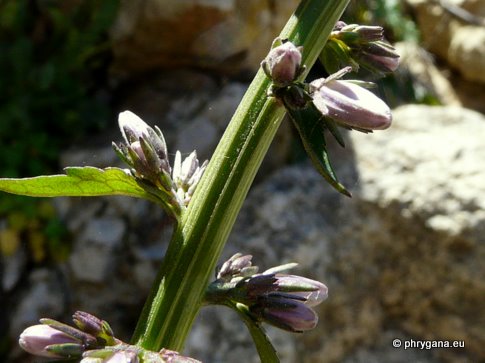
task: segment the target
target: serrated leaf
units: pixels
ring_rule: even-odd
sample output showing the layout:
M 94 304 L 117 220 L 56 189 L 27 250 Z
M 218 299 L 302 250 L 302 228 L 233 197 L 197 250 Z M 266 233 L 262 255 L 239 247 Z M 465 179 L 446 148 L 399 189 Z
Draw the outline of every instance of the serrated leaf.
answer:
M 291 110 L 287 108 L 293 122 L 299 133 L 304 147 L 314 166 L 321 175 L 325 178 L 328 183 L 341 193 L 347 196 L 351 197 L 351 193 L 338 180 L 331 164 L 326 147 L 325 134 L 324 136 L 325 123 L 321 120 L 321 116 L 311 103 L 306 108 L 298 110 Z
M 0 190 L 10 193 L 35 197 L 85 196 L 95 196 L 122 195 L 146 199 L 160 204 L 160 200 L 140 186 L 136 179 L 120 168 L 109 168 L 101 169 L 87 166 L 89 167 L 71 167 L 65 168 L 66 175 L 52 175 L 18 179 L 10 178 L 0 179 Z

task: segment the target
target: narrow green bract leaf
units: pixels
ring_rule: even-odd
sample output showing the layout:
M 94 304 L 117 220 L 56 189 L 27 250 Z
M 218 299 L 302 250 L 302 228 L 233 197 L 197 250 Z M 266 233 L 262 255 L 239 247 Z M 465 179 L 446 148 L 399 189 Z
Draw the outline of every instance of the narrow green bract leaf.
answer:
M 280 363 L 280 360 L 274 347 L 270 341 L 269 338 L 260 323 L 258 323 L 252 318 L 250 313 L 248 309 L 245 305 L 241 304 L 235 304 L 231 303 L 227 305 L 236 311 L 239 315 L 246 325 L 252 337 L 261 360 L 261 362 L 268 363 Z
M 147 199 L 156 202 L 160 201 L 152 195 L 146 192 L 137 182 L 134 177 L 130 175 L 122 169 L 118 168 L 111 168 L 101 169 L 87 166 L 89 167 L 71 167 L 65 168 L 66 175 L 54 175 L 17 179 L 10 178 L 0 179 L 0 190 L 10 193 L 35 197 L 85 196 L 123 195 Z
M 338 181 L 329 159 L 326 147 L 325 137 L 324 133 L 325 125 L 318 111 L 310 104 L 306 108 L 298 110 L 293 110 L 287 109 L 300 136 L 304 147 L 313 164 L 319 173 L 325 178 L 328 183 L 341 193 L 347 196 L 351 197 L 351 193 Z

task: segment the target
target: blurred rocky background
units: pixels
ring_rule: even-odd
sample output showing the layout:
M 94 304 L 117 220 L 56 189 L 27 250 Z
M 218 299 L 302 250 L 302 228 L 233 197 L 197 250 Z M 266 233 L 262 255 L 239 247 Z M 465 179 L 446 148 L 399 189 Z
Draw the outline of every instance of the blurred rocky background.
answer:
M 379 82 L 379 93 L 395 108 L 393 128 L 369 135 L 346 133 L 346 150 L 332 144 L 330 154 L 340 177 L 353 194 L 352 200 L 338 194 L 309 166 L 290 122 L 283 123 L 239 217 L 224 254 L 224 259 L 237 251 L 254 254 L 253 262 L 263 268 L 291 261 L 299 262 L 298 273 L 323 281 L 329 286 L 329 299 L 319 308 L 320 322 L 316 330 L 299 336 L 267 328 L 284 362 L 477 362 L 485 360 L 485 120 L 485 1 L 481 0 L 369 0 L 352 2 L 344 18 L 349 23 L 382 24 L 403 58 L 398 73 Z M 114 166 L 119 164 L 109 144 L 121 140 L 116 124 L 116 114 L 127 108 L 163 130 L 172 153 L 178 148 L 185 154 L 196 148 L 201 159 L 209 158 L 272 41 L 296 7 L 298 0 L 210 0 L 70 1 L 8 0 L 0 2 L 0 141 L 2 145 L 0 172 L 2 177 L 22 177 L 59 172 L 67 165 Z M 37 200 L 1 194 L 0 203 L 0 362 L 30 362 L 15 344 L 20 331 L 44 316 L 66 321 L 74 310 L 86 310 L 109 321 L 118 336 L 128 340 L 170 237 L 172 222 L 156 207 L 144 201 L 118 197 Z M 206 362 L 258 362 L 258 358 L 243 324 L 226 308 L 204 308 L 195 325 L 184 352 Z M 464 340 L 465 349 L 395 349 L 391 344 L 395 340 Z

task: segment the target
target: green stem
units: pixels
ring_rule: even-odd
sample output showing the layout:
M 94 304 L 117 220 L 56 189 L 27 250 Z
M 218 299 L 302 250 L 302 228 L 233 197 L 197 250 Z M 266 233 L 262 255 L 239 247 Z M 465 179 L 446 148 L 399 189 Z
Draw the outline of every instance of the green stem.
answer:
M 133 339 L 134 343 L 150 350 L 158 350 L 162 347 L 175 350 L 181 350 L 203 300 L 206 288 L 243 202 L 256 173 L 280 124 L 285 112 L 283 107 L 266 95 L 271 83 L 260 69 L 252 82 L 221 140 L 207 168 L 187 211 L 180 218 L 150 296 L 147 301 L 140 317 Z M 303 63 L 309 69 L 316 60 L 334 25 L 341 15 L 349 0 L 303 0 L 279 36 L 287 39 L 298 45 L 303 45 Z
M 244 305 L 240 304 L 236 304 L 232 305 L 227 305 L 234 310 L 238 312 L 238 314 L 245 324 L 249 331 L 254 342 L 260 358 L 261 362 L 268 363 L 278 363 L 280 362 L 279 358 L 275 349 L 271 343 L 263 328 L 251 318 L 248 308 Z

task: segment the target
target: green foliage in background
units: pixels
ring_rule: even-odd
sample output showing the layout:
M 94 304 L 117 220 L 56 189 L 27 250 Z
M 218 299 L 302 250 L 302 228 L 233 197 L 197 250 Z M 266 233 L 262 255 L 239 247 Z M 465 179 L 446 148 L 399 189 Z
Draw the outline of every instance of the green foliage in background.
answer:
M 27 176 L 40 174 L 55 168 L 60 149 L 88 132 L 99 129 L 108 118 L 109 106 L 92 96 L 92 91 L 97 88 L 97 76 L 106 64 L 108 52 L 106 33 L 116 14 L 117 4 L 116 0 L 94 1 L 60 1 L 6 0 L 0 2 L 0 108 L 0 142 L 4 151 L 2 156 L 1 175 L 5 177 Z
M 347 9 L 344 17 L 348 23 L 369 24 L 379 24 L 385 28 L 386 38 L 393 43 L 400 41 L 407 41 L 418 42 L 420 37 L 418 28 L 410 15 L 406 13 L 406 9 L 404 3 L 400 0 L 369 0 L 361 1 L 353 0 Z
M 386 39 L 392 43 L 403 41 L 415 43 L 419 43 L 420 39 L 419 29 L 402 0 L 366 0 L 364 1 L 352 0 L 344 15 L 343 20 L 347 23 L 370 24 L 381 24 L 385 29 L 385 33 Z M 375 82 L 379 88 L 378 92 L 392 108 L 403 104 L 412 103 L 435 105 L 439 104 L 438 99 L 420 86 L 405 69 L 398 69 L 397 72 Z
M 107 68 L 111 57 L 107 33 L 116 16 L 119 0 L 89 0 L 68 1 L 60 0 L 0 0 L 0 143 L 2 147 L 2 161 L 0 172 L 1 177 L 24 177 L 58 171 L 58 158 L 61 150 L 89 134 L 100 130 L 110 118 L 110 104 L 100 96 L 100 92 L 106 85 Z M 0 198 L 0 222 L 3 218 L 1 255 L 7 256 L 15 252 L 21 241 L 27 244 L 32 260 L 39 262 L 49 257 L 59 260 L 67 256 L 66 248 L 61 244 L 66 231 L 46 201 L 35 204 L 29 199 L 19 198 Z

